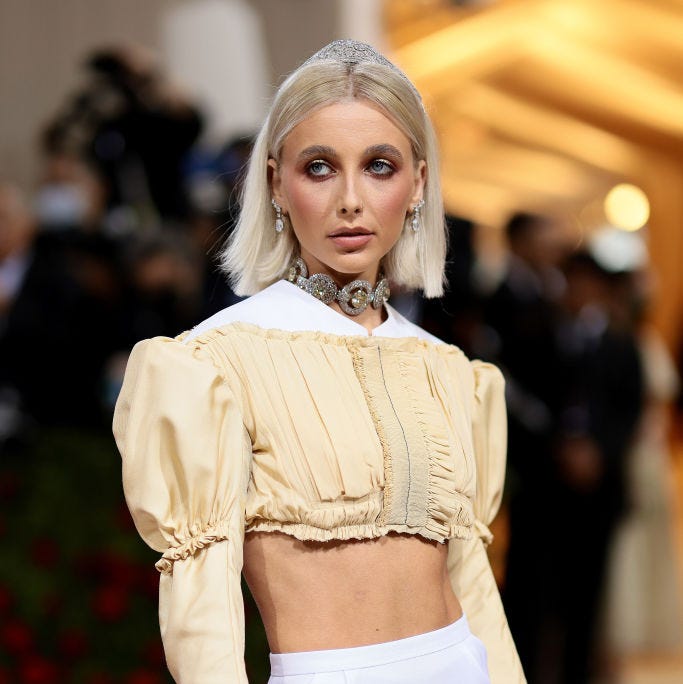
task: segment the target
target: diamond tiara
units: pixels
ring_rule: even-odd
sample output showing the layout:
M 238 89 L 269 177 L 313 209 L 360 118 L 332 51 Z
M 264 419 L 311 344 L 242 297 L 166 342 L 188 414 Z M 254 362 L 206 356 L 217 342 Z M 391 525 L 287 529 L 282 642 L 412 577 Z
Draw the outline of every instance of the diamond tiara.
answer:
M 421 103 L 421 96 L 409 78 L 395 65 L 369 44 L 349 39 L 338 39 L 325 46 L 306 60 L 301 67 L 314 63 L 328 61 L 340 62 L 344 64 L 375 63 L 390 68 L 402 77 L 410 86 Z

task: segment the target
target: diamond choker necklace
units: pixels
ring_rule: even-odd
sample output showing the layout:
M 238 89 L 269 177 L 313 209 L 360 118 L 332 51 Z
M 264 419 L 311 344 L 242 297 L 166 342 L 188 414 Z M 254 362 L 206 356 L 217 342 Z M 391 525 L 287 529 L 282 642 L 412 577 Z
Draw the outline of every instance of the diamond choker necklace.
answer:
M 366 309 L 369 303 L 376 309 L 380 309 L 389 298 L 390 292 L 388 281 L 380 273 L 380 278 L 374 289 L 367 280 L 355 280 L 349 283 L 342 288 L 338 288 L 332 278 L 328 275 L 319 273 L 308 276 L 308 270 L 305 263 L 301 257 L 297 257 L 289 268 L 287 280 L 326 304 L 329 304 L 336 300 L 344 312 L 352 316 L 358 315 Z

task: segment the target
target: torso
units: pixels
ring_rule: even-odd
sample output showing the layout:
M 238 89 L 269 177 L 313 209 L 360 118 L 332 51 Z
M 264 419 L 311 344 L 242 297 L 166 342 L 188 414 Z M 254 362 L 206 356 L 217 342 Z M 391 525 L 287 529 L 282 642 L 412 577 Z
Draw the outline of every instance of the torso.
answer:
M 454 622 L 462 615 L 462 608 L 451 587 L 446 564 L 448 545 L 417 534 L 384 533 L 374 538 L 355 540 L 301 541 L 294 536 L 276 531 L 248 531 L 245 538 L 243 573 L 260 611 L 272 653 L 279 653 L 353 647 L 390 641 L 438 629 Z M 280 282 L 249 299 L 216 315 L 196 328 L 188 337 L 188 341 L 206 331 L 236 322 L 248 323 L 262 328 L 293 331 L 312 330 L 338 335 L 396 337 L 414 337 L 439 345 L 440 341 L 406 320 L 389 307 L 382 323 L 372 331 L 327 307 L 289 283 Z M 337 449 L 353 448 L 353 439 L 348 443 L 338 435 L 334 442 Z M 339 468 L 348 485 L 349 473 L 344 470 L 360 459 L 346 459 L 345 468 Z M 367 468 L 372 459 L 359 449 Z
M 252 533 L 247 535 L 244 547 L 244 575 L 261 614 L 271 651 L 276 653 L 352 647 L 390 641 L 441 628 L 457 620 L 462 614 L 461 607 L 451 588 L 446 569 L 447 545 L 426 540 L 419 536 L 390 534 L 376 539 L 357 541 L 305 542 L 280 533 Z

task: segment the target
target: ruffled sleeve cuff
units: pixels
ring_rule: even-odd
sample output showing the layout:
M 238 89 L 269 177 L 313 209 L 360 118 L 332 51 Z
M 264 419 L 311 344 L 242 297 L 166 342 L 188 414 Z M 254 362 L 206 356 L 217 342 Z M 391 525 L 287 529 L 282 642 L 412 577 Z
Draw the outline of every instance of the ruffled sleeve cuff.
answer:
M 176 561 L 183 560 L 195 555 L 198 551 L 217 542 L 223 541 L 229 539 L 227 522 L 221 522 L 213 526 L 209 526 L 206 530 L 199 534 L 186 539 L 176 545 L 171 545 L 163 554 L 161 558 L 155 565 L 156 569 L 162 574 L 171 575 L 173 571 L 173 566 Z
M 473 527 L 475 536 L 482 540 L 485 546 L 489 546 L 493 542 L 494 536 L 488 526 L 484 524 L 481 520 L 475 519 Z

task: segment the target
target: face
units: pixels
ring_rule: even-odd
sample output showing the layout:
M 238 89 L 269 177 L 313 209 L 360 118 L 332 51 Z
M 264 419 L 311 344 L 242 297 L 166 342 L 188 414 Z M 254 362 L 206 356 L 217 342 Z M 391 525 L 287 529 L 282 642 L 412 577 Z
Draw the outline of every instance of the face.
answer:
M 0 185 L 0 261 L 27 248 L 33 238 L 34 228 L 28 210 L 24 205 L 17 190 L 8 185 Z
M 301 255 L 311 272 L 325 272 L 339 282 L 361 277 L 374 283 L 377 277 L 380 261 L 395 244 L 404 228 L 405 219 L 422 196 L 426 174 L 426 162 L 414 160 L 409 138 L 386 116 L 366 101 L 353 100 L 332 104 L 316 111 L 294 128 L 285 139 L 278 163 L 271 159 L 273 196 L 288 217 L 300 245 Z

